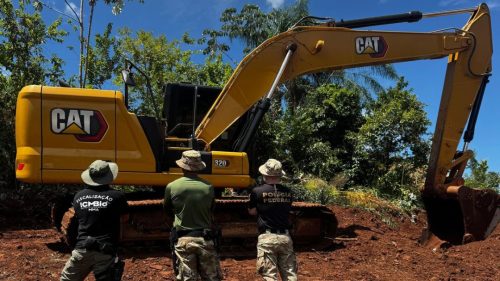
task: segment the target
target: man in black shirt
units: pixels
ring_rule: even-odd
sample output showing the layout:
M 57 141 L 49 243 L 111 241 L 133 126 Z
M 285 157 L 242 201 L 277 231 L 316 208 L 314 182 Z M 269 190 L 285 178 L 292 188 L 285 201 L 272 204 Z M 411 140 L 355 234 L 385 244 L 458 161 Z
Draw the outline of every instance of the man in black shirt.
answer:
M 250 194 L 249 213 L 258 216 L 258 228 L 260 234 L 258 238 L 257 249 L 257 272 L 267 281 L 278 280 L 278 270 L 283 280 L 292 281 L 297 281 L 297 267 L 295 254 L 293 250 L 293 244 L 289 232 L 290 227 L 289 216 L 293 199 L 291 191 L 286 187 L 281 184 L 281 177 L 285 175 L 280 162 L 274 159 L 269 159 L 267 162 L 259 167 L 259 171 L 262 175 L 265 183 L 262 185 L 254 188 Z
M 127 212 L 128 206 L 124 193 L 110 188 L 109 185 L 116 177 L 118 173 L 118 167 L 115 163 L 99 160 L 95 160 L 81 175 L 83 182 L 88 186 L 76 194 L 73 201 L 73 207 L 75 211 L 75 215 L 78 220 L 78 231 L 77 242 L 70 258 L 67 262 L 61 274 L 61 281 L 76 280 L 84 280 L 87 275 L 93 270 L 96 281 L 113 280 L 117 280 L 115 266 L 120 262 L 116 255 L 120 226 L 120 219 L 121 215 Z

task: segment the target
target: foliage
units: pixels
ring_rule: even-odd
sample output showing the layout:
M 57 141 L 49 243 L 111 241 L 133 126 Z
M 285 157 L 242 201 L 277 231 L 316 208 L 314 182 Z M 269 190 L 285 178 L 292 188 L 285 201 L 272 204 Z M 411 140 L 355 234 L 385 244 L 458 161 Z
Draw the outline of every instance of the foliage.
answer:
M 201 45 L 206 43 L 206 46 L 202 52 L 204 55 L 208 55 L 209 59 L 212 59 L 218 56 L 218 54 L 225 54 L 234 64 L 234 60 L 226 53 L 229 51 L 230 47 L 226 44 L 220 41 L 219 39 L 224 36 L 224 32 L 210 29 L 207 29 L 202 32 L 202 37 L 198 39 L 197 43 Z
M 307 191 L 309 201 L 316 202 L 323 204 L 331 203 L 338 194 L 338 193 L 335 187 L 331 186 L 323 180 L 318 178 L 313 178 L 304 182 L 304 187 Z
M 308 15 L 308 0 L 298 0 L 295 4 L 288 7 L 280 9 L 274 9 L 268 14 L 264 14 L 257 5 L 246 4 L 238 14 L 235 8 L 229 8 L 224 11 L 220 19 L 223 24 L 221 30 L 231 39 L 242 39 L 246 47 L 244 52 L 247 53 L 269 38 L 288 29 L 301 18 Z
M 192 62 L 192 56 L 199 52 L 190 50 L 181 50 L 181 43 L 188 45 L 192 45 L 194 41 L 185 34 L 183 42 L 176 40 L 170 41 L 163 35 L 156 37 L 150 32 L 143 31 L 139 31 L 134 34 L 128 29 L 123 29 L 119 31 L 118 50 L 120 50 L 120 55 L 130 60 L 150 77 L 156 105 L 163 105 L 162 88 L 166 83 L 172 83 L 187 82 L 212 86 L 221 86 L 229 77 L 231 73 L 231 68 L 228 64 L 223 62 L 221 54 L 216 54 L 207 58 L 204 64 L 199 65 Z M 130 96 L 131 105 L 133 110 L 140 114 L 149 115 L 153 115 L 154 111 L 152 101 L 147 95 L 146 83 L 144 77 L 136 74 L 135 79 L 137 86 L 131 89 Z M 120 61 L 115 69 L 115 82 L 118 86 L 122 84 L 120 71 L 124 68 L 124 61 Z
M 248 53 L 266 40 L 273 36 L 286 31 L 304 17 L 309 16 L 308 0 L 299 0 L 290 6 L 278 9 L 274 9 L 268 13 L 264 13 L 258 6 L 251 4 L 244 5 L 239 14 L 235 8 L 229 8 L 224 11 L 220 19 L 222 23 L 221 31 L 217 32 L 212 32 L 212 36 L 227 36 L 230 40 L 238 39 L 242 40 L 245 45 L 244 53 Z M 391 80 L 395 80 L 397 75 L 394 69 L 391 65 L 380 65 L 348 70 L 338 70 L 309 75 L 306 76 L 307 84 L 316 87 L 326 83 L 333 83 L 348 88 L 352 88 L 363 92 L 365 99 L 370 100 L 369 90 L 380 91 L 384 88 L 374 77 L 379 77 Z M 286 83 L 285 94 L 292 111 L 300 104 L 303 97 L 304 90 L 303 89 L 304 81 L 296 81 L 299 79 L 295 79 Z M 309 25 L 314 24 L 313 22 L 301 22 L 301 25 Z M 213 43 L 212 48 L 219 45 Z
M 63 62 L 57 55 L 53 54 L 48 58 L 43 51 L 43 46 L 48 39 L 57 42 L 61 42 L 67 33 L 59 29 L 62 20 L 57 20 L 47 26 L 39 13 L 29 11 L 23 1 L 19 2 L 15 8 L 11 1 L 0 0 L 0 103 L 2 107 L 0 111 L 0 160 L 0 185 L 15 186 L 15 174 L 14 167 L 15 151 L 14 128 L 15 105 L 17 94 L 25 85 L 34 84 L 54 83 L 64 74 L 62 67 Z
M 87 70 L 88 84 L 95 88 L 101 88 L 106 81 L 112 78 L 113 71 L 118 63 L 120 54 L 118 48 L 117 39 L 112 34 L 112 24 L 108 24 L 103 34 L 97 34 L 95 37 L 95 47 L 89 46 L 89 60 Z
M 406 159 L 405 160 L 401 160 L 389 167 L 385 173 L 377 179 L 374 185 L 383 196 L 388 196 L 392 198 L 396 198 L 399 206 L 410 209 L 417 206 L 417 197 L 420 193 L 420 190 L 424 184 L 426 170 L 426 166 L 415 166 L 410 160 Z
M 354 143 L 353 137 L 363 122 L 359 94 L 348 89 L 332 85 L 324 85 L 310 92 L 303 105 L 296 108 L 294 113 L 287 110 L 280 116 L 271 115 L 270 119 L 274 120 L 275 127 L 263 127 L 261 131 L 267 139 L 271 139 L 275 145 L 274 152 L 280 159 L 284 159 L 293 174 L 305 173 L 317 176 L 327 180 L 332 179 L 335 175 L 351 165 Z
M 329 183 L 319 178 L 313 177 L 307 177 L 298 182 L 286 183 L 291 189 L 294 196 L 294 200 L 313 202 L 324 204 L 332 204 L 354 208 L 358 208 L 370 211 L 377 215 L 390 226 L 396 226 L 396 222 L 394 221 L 393 217 L 410 216 L 416 212 L 415 208 L 420 208 L 418 199 L 416 195 L 410 195 L 411 198 L 404 204 L 397 200 L 390 200 L 383 197 L 378 193 L 376 189 L 367 189 L 363 187 L 355 187 L 348 190 L 341 190 L 332 182 Z
M 86 88 L 87 76 L 92 75 L 91 71 L 103 70 L 105 72 L 94 74 L 92 78 L 109 75 L 110 71 L 106 68 L 96 68 L 91 66 L 92 52 L 91 39 L 92 29 L 94 10 L 98 0 L 89 0 L 88 3 L 90 10 L 88 14 L 87 32 L 87 36 L 84 38 L 85 24 L 85 15 L 88 13 L 84 13 L 85 7 L 82 0 L 78 8 L 72 5 L 73 3 L 66 0 L 64 2 L 67 9 L 71 11 L 70 13 L 60 11 L 53 6 L 53 3 L 49 4 L 45 1 L 37 0 L 33 0 L 33 6 L 37 12 L 42 12 L 44 7 L 63 16 L 68 19 L 68 23 L 72 26 L 75 31 L 79 31 L 78 41 L 80 45 L 78 75 L 79 87 Z M 117 15 L 121 13 L 124 6 L 124 0 L 104 0 L 103 2 L 107 5 L 111 5 L 113 14 Z M 25 0 L 25 2 L 30 3 L 31 1 Z M 144 0 L 139 0 L 141 4 Z M 90 83 L 95 82 L 91 80 Z
M 408 85 L 402 77 L 397 85 L 379 94 L 378 98 L 368 106 L 366 113 L 366 121 L 361 127 L 357 139 L 354 156 L 354 165 L 351 171 L 354 181 L 358 184 L 369 186 L 374 185 L 386 194 L 399 195 L 411 172 L 425 165 L 429 149 L 428 143 L 425 139 L 427 127 L 430 123 L 426 116 L 424 106 L 410 90 L 405 89 Z
M 362 189 L 380 197 L 394 198 L 394 204 L 405 210 L 410 210 L 420 206 L 418 201 L 419 187 L 423 186 L 429 143 L 425 140 L 428 121 L 422 104 L 411 91 L 406 89 L 407 84 L 402 77 L 396 86 L 383 92 L 374 100 L 367 104 L 362 103 L 362 92 L 329 84 L 321 86 L 310 92 L 293 114 L 285 108 L 275 105 L 261 130 L 261 139 L 256 147 L 264 151 L 268 148 L 271 153 L 262 155 L 281 159 L 292 180 L 301 183 L 305 177 L 317 177 L 331 183 L 316 181 L 309 182 L 317 189 L 311 189 L 305 184 L 305 191 L 296 191 L 303 198 L 317 202 L 334 202 L 338 204 L 352 204 L 359 205 L 352 197 L 332 196 L 337 191 L 357 187 L 358 191 Z M 331 189 L 332 182 L 335 188 Z M 344 198 L 336 200 L 331 198 Z
M 470 187 L 477 188 L 488 188 L 496 190 L 498 192 L 500 192 L 500 173 L 498 172 L 488 171 L 489 167 L 487 161 L 488 160 L 477 160 L 474 156 L 469 160 L 468 167 L 470 171 L 470 175 L 465 177 L 465 185 Z

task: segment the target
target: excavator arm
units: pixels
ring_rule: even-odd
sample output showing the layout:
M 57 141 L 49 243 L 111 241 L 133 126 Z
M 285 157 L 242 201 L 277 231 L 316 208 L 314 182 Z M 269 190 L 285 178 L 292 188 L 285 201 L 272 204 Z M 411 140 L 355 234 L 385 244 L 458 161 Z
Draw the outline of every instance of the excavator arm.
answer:
M 488 8 L 484 5 L 479 7 L 475 15 L 468 22 L 465 30 L 427 33 L 375 31 L 362 31 L 345 28 L 321 26 L 299 26 L 269 39 L 256 48 L 241 61 L 219 96 L 196 130 L 196 137 L 209 145 L 251 107 L 268 93 L 279 71 L 287 52 L 292 46 L 296 47 L 279 82 L 282 83 L 303 74 L 332 70 L 416 60 L 440 58 L 451 55 L 471 58 L 475 73 L 485 73 L 491 69 L 491 56 L 492 52 L 491 31 Z M 469 69 L 460 69 L 453 72 L 469 79 Z M 467 29 L 481 30 L 481 37 L 467 33 Z M 479 88 L 480 80 L 475 76 L 471 78 Z M 447 85 L 457 82 L 447 80 Z
M 429 33 L 374 31 L 365 31 L 339 27 L 331 23 L 325 26 L 299 26 L 267 40 L 246 56 L 236 69 L 214 104 L 196 130 L 196 137 L 208 146 L 234 122 L 260 100 L 271 95 L 277 85 L 300 75 L 309 73 L 416 60 L 441 58 L 448 56 L 448 64 L 432 146 L 425 186 L 422 192 L 428 213 L 429 229 L 426 239 L 456 243 L 464 243 L 485 238 L 497 224 L 500 216 L 498 205 L 500 201 L 494 192 L 474 190 L 463 186 L 462 174 L 468 159 L 472 156 L 472 152 L 467 150 L 457 152 L 457 148 L 477 96 L 482 95 L 487 78 L 492 70 L 491 59 L 493 50 L 492 45 L 490 13 L 486 4 L 482 4 L 475 9 L 463 10 L 472 14 L 463 28 Z

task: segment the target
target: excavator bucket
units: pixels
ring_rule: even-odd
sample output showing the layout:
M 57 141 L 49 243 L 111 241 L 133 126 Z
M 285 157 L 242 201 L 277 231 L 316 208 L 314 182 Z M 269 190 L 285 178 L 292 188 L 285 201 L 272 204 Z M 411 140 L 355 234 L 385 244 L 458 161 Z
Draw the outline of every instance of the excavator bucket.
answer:
M 449 197 L 445 199 L 435 196 L 424 194 L 423 198 L 425 207 L 427 212 L 428 228 L 424 230 L 421 239 L 422 243 L 433 248 L 445 247 L 451 244 L 458 245 L 486 239 L 492 232 L 500 220 L 500 196 L 492 190 L 484 189 L 475 189 L 464 186 L 452 186 L 447 192 Z

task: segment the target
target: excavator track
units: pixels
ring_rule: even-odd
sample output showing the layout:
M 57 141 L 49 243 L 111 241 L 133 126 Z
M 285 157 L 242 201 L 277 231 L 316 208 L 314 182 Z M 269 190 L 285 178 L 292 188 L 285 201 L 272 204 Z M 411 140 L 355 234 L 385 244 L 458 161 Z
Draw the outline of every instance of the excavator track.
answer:
M 130 208 L 128 219 L 122 218 L 120 237 L 121 241 L 127 243 L 146 241 L 168 240 L 172 223 L 172 218 L 168 217 L 164 211 L 161 199 L 128 201 Z M 245 245 L 252 248 L 255 244 L 258 234 L 256 218 L 247 213 L 248 199 L 238 198 L 224 198 L 216 200 L 215 219 L 222 232 L 222 243 L 224 248 Z M 338 223 L 333 212 L 324 205 L 313 203 L 293 202 L 290 218 L 293 226 L 291 233 L 296 245 L 302 245 L 317 244 L 325 238 L 334 238 Z M 66 243 L 71 247 L 75 244 L 77 232 L 77 222 L 73 208 L 69 208 L 62 217 L 60 224 L 60 230 Z

